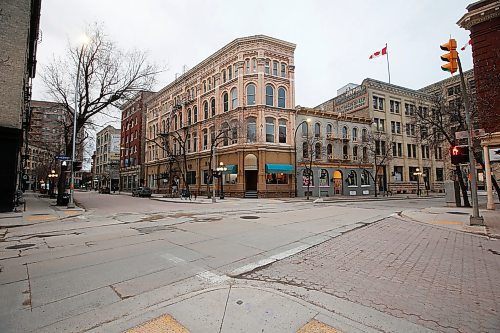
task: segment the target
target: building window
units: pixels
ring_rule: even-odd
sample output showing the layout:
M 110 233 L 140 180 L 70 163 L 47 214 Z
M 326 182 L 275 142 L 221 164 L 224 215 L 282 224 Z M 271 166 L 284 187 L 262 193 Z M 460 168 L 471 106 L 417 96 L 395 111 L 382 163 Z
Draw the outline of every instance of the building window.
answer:
M 207 129 L 203 129 L 203 150 L 207 150 L 208 148 L 208 131 Z
M 304 169 L 302 173 L 303 183 L 303 187 L 315 186 L 314 185 L 314 179 L 312 170 L 311 170 L 307 168 L 305 169 Z
M 223 112 L 227 112 L 229 109 L 229 102 L 228 98 L 229 100 L 228 94 L 226 91 L 223 95 Z
M 237 78 L 239 74 L 239 72 L 238 68 L 236 64 L 233 65 L 234 69 L 234 77 Z
M 282 87 L 281 86 L 278 90 L 278 107 L 283 108 L 285 108 L 286 102 L 286 92 L 284 88 Z
M 430 154 L 429 151 L 430 153 L 429 146 L 427 145 L 422 145 L 421 147 L 422 159 L 429 159 Z
M 232 124 L 232 144 L 236 144 L 238 141 L 238 124 L 239 123 L 235 122 L 233 123 Z
M 407 144 L 407 156 L 410 158 L 416 158 L 417 154 L 416 153 L 416 145 L 414 144 Z
M 412 116 L 414 115 L 415 107 L 415 105 L 407 103 L 405 103 L 405 115 Z
M 266 142 L 274 143 L 275 141 L 275 137 L 274 139 L 275 133 L 274 135 L 275 127 L 275 122 L 274 118 L 266 118 Z
M 270 74 L 270 61 L 271 60 L 267 59 L 265 61 L 265 74 Z
M 394 180 L 395 182 L 399 182 L 403 181 L 403 167 L 401 166 L 394 166 Z
M 302 135 L 303 137 L 307 137 L 308 135 L 308 123 L 306 122 L 302 122 L 301 129 Z
M 279 173 L 266 173 L 266 183 L 269 184 L 288 184 L 288 178 L 289 178 L 287 174 Z
M 385 131 L 385 120 L 383 119 L 378 118 L 374 118 L 374 122 L 376 126 L 376 130 L 379 131 Z
M 408 124 L 407 122 L 406 127 L 406 135 L 409 136 L 415 136 L 416 131 L 416 127 L 415 124 Z
M 281 77 L 284 78 L 286 77 L 286 65 L 285 63 L 281 63 Z
M 273 61 L 273 74 L 274 76 L 278 76 L 278 63 L 277 61 Z
M 352 131 L 352 141 L 356 141 L 355 142 L 359 140 L 357 140 L 358 138 L 358 130 L 357 128 L 353 128 Z
M 343 159 L 346 160 L 349 158 L 348 151 L 348 147 L 347 145 L 343 145 Z
M 256 142 L 256 119 L 254 118 L 248 118 L 247 121 L 247 142 L 252 143 Z
M 363 170 L 360 176 L 361 176 L 361 185 L 370 185 L 370 175 L 368 171 L 367 170 Z
M 347 177 L 347 182 L 348 186 L 357 186 L 357 175 L 355 171 L 353 170 L 351 170 Z
M 257 62 L 256 58 L 252 58 L 252 72 L 255 73 L 257 72 Z
M 358 158 L 358 146 L 353 146 L 352 151 L 353 160 L 356 161 Z
M 318 141 L 315 145 L 315 158 L 316 160 L 320 160 L 322 157 L 321 150 L 321 146 L 319 142 Z
M 332 136 L 332 128 L 333 128 L 331 124 L 327 124 L 326 130 L 326 134 L 328 138 L 331 138 Z
M 378 110 L 383 111 L 384 109 L 384 98 L 379 97 L 375 96 L 373 96 L 373 106 L 374 110 Z
M 196 123 L 198 122 L 198 117 L 197 108 L 195 105 L 193 108 L 193 122 Z
M 266 85 L 266 105 L 269 106 L 273 106 L 274 94 L 274 88 L 270 85 Z
M 386 142 L 382 140 L 375 140 L 375 151 L 376 155 L 381 156 L 385 156 L 386 154 Z
M 204 118 L 205 120 L 209 118 L 208 106 L 208 102 L 206 100 L 203 104 L 204 114 Z
M 328 144 L 327 147 L 327 155 L 328 159 L 333 159 L 333 148 L 332 144 Z
M 198 149 L 198 145 L 197 134 L 195 131 L 192 135 L 193 139 L 193 152 L 196 152 Z
M 256 87 L 254 84 L 248 84 L 247 87 L 247 105 L 255 105 L 255 101 Z
M 316 138 L 319 138 L 321 134 L 321 125 L 319 123 L 315 123 L 315 128 L 314 133 Z
M 342 129 L 342 139 L 346 140 L 347 138 L 348 140 L 348 130 L 346 126 L 345 125 Z
M 229 127 L 228 123 L 224 123 L 222 126 L 223 144 L 223 146 L 228 146 L 229 144 L 229 136 L 228 138 L 229 132 Z
M 287 131 L 287 121 L 282 119 L 283 120 L 279 120 L 279 143 L 286 143 Z
M 192 118 L 191 109 L 188 109 L 187 112 L 187 118 L 188 118 L 187 120 L 188 126 L 191 125 L 192 121 Z
M 222 72 L 223 82 L 224 84 L 227 80 L 226 73 L 226 70 L 223 70 Z
M 390 112 L 393 113 L 399 114 L 400 112 L 400 102 L 398 101 L 390 100 Z
M 230 66 L 227 68 L 228 74 L 228 80 L 232 80 L 233 77 L 232 72 L 232 66 Z
M 233 110 L 237 108 L 238 106 L 238 95 L 236 87 L 231 90 L 231 109 Z
M 401 122 L 391 121 L 391 132 L 394 134 L 401 134 Z
M 250 73 L 250 59 L 246 59 L 245 62 L 245 73 L 248 74 Z
M 443 168 L 436 168 L 436 181 L 444 181 L 444 175 Z
M 414 173 L 418 172 L 416 171 L 417 167 L 409 167 L 409 177 L 410 181 L 415 181 L 415 182 L 417 181 L 419 176 L 414 174 Z
M 441 160 L 442 158 L 442 147 L 436 147 L 435 150 L 435 159 Z
M 309 154 L 308 153 L 308 146 L 307 142 L 303 142 L 302 149 L 302 155 L 303 159 L 307 159 Z
M 214 117 L 216 113 L 216 107 L 215 98 L 212 98 L 211 101 L 211 113 L 212 117 Z

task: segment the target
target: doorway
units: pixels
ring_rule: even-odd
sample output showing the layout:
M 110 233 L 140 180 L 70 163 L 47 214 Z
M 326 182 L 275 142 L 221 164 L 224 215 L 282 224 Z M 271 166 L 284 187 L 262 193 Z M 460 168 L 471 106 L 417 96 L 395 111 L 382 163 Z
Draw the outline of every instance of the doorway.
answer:
M 257 181 L 258 171 L 256 170 L 245 170 L 245 180 L 246 188 L 245 186 L 246 191 L 256 191 L 257 189 Z
M 244 159 L 245 181 L 245 186 L 246 196 L 251 197 L 256 197 L 257 192 L 258 172 L 258 168 L 257 157 L 253 154 L 247 154 Z
M 335 171 L 333 176 L 334 182 L 334 194 L 337 195 L 342 195 L 342 185 L 343 187 L 342 178 L 342 172 L 337 170 L 338 171 Z

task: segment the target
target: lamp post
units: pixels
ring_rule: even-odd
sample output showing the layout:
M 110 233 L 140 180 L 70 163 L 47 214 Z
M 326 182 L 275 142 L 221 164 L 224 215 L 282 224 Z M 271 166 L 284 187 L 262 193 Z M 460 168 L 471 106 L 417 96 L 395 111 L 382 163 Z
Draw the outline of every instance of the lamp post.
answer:
M 223 175 L 226 170 L 227 172 L 227 167 L 225 167 L 223 162 L 220 162 L 220 166 L 216 168 L 217 174 L 218 178 L 219 176 L 220 182 L 220 189 L 221 187 L 220 199 L 224 199 L 224 195 L 223 182 L 224 184 Z
M 78 90 L 80 71 L 80 67 L 85 46 L 89 42 L 89 38 L 87 36 L 83 36 L 82 41 L 82 45 L 80 51 L 77 69 L 77 72 L 75 86 L 75 93 L 74 98 L 75 108 L 73 118 L 73 125 L 72 148 L 71 171 L 70 192 L 70 196 L 67 207 L 70 208 L 75 208 L 74 201 L 74 181 L 75 175 L 74 170 L 76 143 L 77 114 L 79 113 L 78 95 L 79 89 Z
M 418 167 L 414 170 L 416 171 L 412 174 L 415 176 L 417 176 L 417 196 L 420 196 L 420 176 L 423 174 Z
M 298 183 L 297 178 L 298 180 L 297 173 L 297 142 L 296 138 L 297 132 L 299 128 L 304 122 L 309 123 L 311 122 L 311 118 L 307 118 L 299 123 L 296 128 L 294 132 L 294 164 L 295 184 L 295 197 L 297 197 L 298 193 Z
M 52 198 L 54 197 L 54 181 L 58 176 L 58 175 L 55 170 L 51 170 L 51 172 L 48 176 L 49 180 L 49 187 L 50 185 L 49 193 L 49 197 Z

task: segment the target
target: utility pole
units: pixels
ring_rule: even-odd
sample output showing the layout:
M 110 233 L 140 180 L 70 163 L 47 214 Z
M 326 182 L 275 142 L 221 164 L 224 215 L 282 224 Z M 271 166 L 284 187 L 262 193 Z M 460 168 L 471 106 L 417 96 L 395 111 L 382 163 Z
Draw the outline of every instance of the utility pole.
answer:
M 217 145 L 213 144 L 212 155 L 212 169 L 211 173 L 212 177 L 211 176 L 212 182 L 212 203 L 216 203 L 215 190 L 215 185 L 214 176 L 216 168 L 216 146 Z

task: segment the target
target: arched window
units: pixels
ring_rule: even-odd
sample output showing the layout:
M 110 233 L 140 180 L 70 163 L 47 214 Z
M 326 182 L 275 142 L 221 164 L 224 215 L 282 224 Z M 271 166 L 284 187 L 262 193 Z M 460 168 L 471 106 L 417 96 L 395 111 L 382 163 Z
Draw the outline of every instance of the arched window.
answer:
M 193 122 L 196 123 L 198 122 L 198 115 L 197 108 L 195 105 L 193 108 Z
M 310 186 L 314 186 L 314 180 L 313 173 L 310 169 L 306 168 L 307 169 L 304 169 L 302 173 L 303 181 L 303 186 L 306 187 Z
M 315 123 L 315 136 L 316 138 L 320 137 L 321 133 L 321 125 L 319 123 Z
M 204 114 L 204 118 L 205 120 L 209 118 L 208 106 L 208 102 L 206 100 L 203 104 Z
M 343 145 L 343 159 L 346 160 L 349 158 L 348 153 L 348 147 L 347 145 Z
M 237 144 L 238 142 L 238 122 L 236 121 L 232 121 L 231 126 L 231 143 L 233 144 Z
M 205 129 L 203 129 L 203 150 L 207 150 L 208 148 L 208 131 L 205 127 Z
M 188 109 L 187 112 L 187 124 L 188 126 L 191 125 L 192 122 L 192 118 L 191 109 Z
M 212 117 L 215 116 L 216 112 L 216 107 L 215 98 L 212 98 L 211 101 L 211 113 Z
M 229 143 L 228 137 L 229 135 L 229 125 L 228 123 L 224 123 L 223 125 L 222 123 L 222 129 L 223 135 L 222 133 L 223 139 L 223 146 L 227 146 Z
M 328 187 L 330 183 L 329 173 L 328 173 L 327 169 L 322 169 L 320 170 L 319 181 L 319 186 L 322 187 Z
M 282 119 L 280 120 L 279 121 L 279 143 L 286 143 L 287 135 L 287 121 L 283 119 Z
M 274 143 L 275 141 L 275 132 L 274 134 L 275 128 L 275 119 L 273 118 L 267 117 L 266 120 L 266 142 Z
M 285 63 L 281 63 L 281 73 L 280 73 L 282 78 L 285 78 L 286 76 L 286 65 Z
M 246 59 L 245 62 L 245 74 L 249 74 L 250 72 L 250 59 Z
M 252 58 L 252 71 L 253 73 L 257 72 L 257 63 L 256 58 Z
M 327 124 L 326 130 L 326 134 L 328 138 L 331 138 L 332 136 L 332 126 L 331 124 Z
M 366 143 L 368 139 L 367 134 L 367 129 L 365 128 L 363 128 L 361 134 L 362 132 L 361 137 L 363 144 L 365 141 Z
M 274 90 L 273 86 L 269 85 L 266 85 L 266 105 L 269 106 L 273 106 L 274 104 Z
M 353 146 L 352 151 L 353 160 L 355 160 L 355 162 L 358 158 L 358 146 Z
M 282 87 L 281 86 L 278 90 L 278 107 L 283 108 L 287 107 L 286 106 L 286 90 Z
M 307 142 L 304 142 L 302 146 L 302 156 L 304 159 L 308 158 L 309 154 L 308 150 L 308 146 Z
M 255 105 L 255 101 L 256 87 L 253 83 L 247 85 L 247 105 Z
M 328 159 L 333 159 L 333 148 L 332 144 L 328 144 L 327 147 L 327 153 Z
M 352 141 L 357 141 L 358 134 L 358 130 L 355 126 L 352 130 Z
M 238 106 L 238 95 L 237 88 L 233 88 L 230 93 L 231 93 L 231 109 L 233 110 L 237 108 Z
M 356 186 L 357 184 L 357 175 L 355 171 L 353 170 L 352 169 L 347 178 L 347 182 L 349 186 Z
M 370 176 L 367 170 L 363 170 L 360 176 L 361 176 L 361 185 L 370 185 Z
M 362 156 L 363 162 L 366 162 L 368 159 L 368 151 L 367 147 L 363 147 L 362 154 L 364 155 Z
M 321 150 L 321 146 L 319 142 L 318 141 L 315 145 L 315 159 L 318 160 L 322 158 Z
M 248 118 L 247 121 L 247 142 L 251 143 L 256 142 L 256 119 L 254 118 Z
M 303 137 L 307 137 L 308 135 L 308 123 L 306 122 L 302 122 L 301 129 L 302 135 Z
M 228 93 L 226 91 L 223 95 L 223 112 L 227 112 L 229 109 Z
M 342 137 L 343 139 L 347 139 L 348 137 L 348 130 L 346 126 L 345 125 L 342 129 Z

